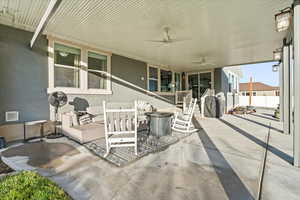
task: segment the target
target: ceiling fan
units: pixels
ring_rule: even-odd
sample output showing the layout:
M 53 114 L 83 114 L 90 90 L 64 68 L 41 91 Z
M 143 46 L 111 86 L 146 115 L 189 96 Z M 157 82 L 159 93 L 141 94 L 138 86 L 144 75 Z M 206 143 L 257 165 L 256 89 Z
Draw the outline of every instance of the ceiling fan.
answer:
M 170 35 L 170 29 L 169 27 L 165 27 L 163 30 L 163 39 L 161 40 L 146 40 L 149 42 L 159 43 L 168 44 L 172 43 L 177 42 L 188 40 L 189 39 L 173 39 Z
M 212 62 L 207 62 L 206 58 L 204 56 L 203 59 L 202 57 L 200 61 L 193 61 L 192 63 L 199 66 L 216 66 L 216 64 Z

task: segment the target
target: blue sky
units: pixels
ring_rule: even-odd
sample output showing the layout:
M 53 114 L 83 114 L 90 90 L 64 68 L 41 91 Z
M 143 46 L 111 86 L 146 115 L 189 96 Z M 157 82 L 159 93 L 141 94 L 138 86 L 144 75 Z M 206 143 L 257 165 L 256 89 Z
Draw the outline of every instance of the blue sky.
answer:
M 245 65 L 241 66 L 241 67 L 243 74 L 243 78 L 239 81 L 242 83 L 249 82 L 251 76 L 253 77 L 253 81 L 256 82 L 262 82 L 269 85 L 274 86 L 278 86 L 279 84 L 279 73 L 277 72 L 273 72 L 272 70 L 272 66 L 277 63 L 275 62 L 271 62 L 267 63 L 263 63 L 257 64 Z

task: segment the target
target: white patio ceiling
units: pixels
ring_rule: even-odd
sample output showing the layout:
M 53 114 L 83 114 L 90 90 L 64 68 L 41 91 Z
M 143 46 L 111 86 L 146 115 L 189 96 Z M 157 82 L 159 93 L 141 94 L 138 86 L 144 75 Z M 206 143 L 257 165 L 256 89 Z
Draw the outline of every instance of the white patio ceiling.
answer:
M 194 71 L 203 69 L 208 66 L 198 66 L 192 63 L 206 56 L 206 61 L 217 63 L 216 67 L 247 63 L 267 61 L 272 60 L 272 51 L 280 46 L 285 33 L 276 33 L 274 26 L 274 14 L 280 10 L 292 4 L 292 0 L 63 0 L 58 9 L 52 17 L 44 31 L 44 34 L 49 34 L 70 40 L 89 44 L 114 53 L 138 59 L 155 64 L 167 65 L 174 69 L 186 71 Z M 0 14 L 0 23 L 32 31 L 36 28 L 50 0 L 0 0 L 0 10 L 6 10 L 8 14 Z M 166 45 L 148 42 L 147 40 L 154 40 L 163 39 L 163 27 L 169 27 L 171 37 L 180 39 L 184 38 L 188 40 Z

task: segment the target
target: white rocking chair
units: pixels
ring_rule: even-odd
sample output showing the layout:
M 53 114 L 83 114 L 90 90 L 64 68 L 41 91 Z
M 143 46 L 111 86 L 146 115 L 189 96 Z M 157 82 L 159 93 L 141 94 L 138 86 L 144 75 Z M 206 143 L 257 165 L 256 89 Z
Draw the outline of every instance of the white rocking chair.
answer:
M 192 120 L 195 108 L 197 103 L 197 99 L 192 98 L 189 103 L 189 105 L 186 110 L 185 112 L 179 113 L 175 113 L 175 118 L 172 125 L 172 130 L 183 133 L 190 133 L 198 131 L 198 129 L 195 129 L 192 123 Z
M 134 147 L 135 155 L 137 155 L 137 118 L 137 104 L 138 103 L 134 102 L 134 108 L 121 108 L 113 109 L 107 108 L 106 102 L 104 100 L 103 103 L 104 117 L 105 131 L 106 147 L 106 151 L 105 158 L 109 154 L 111 147 Z

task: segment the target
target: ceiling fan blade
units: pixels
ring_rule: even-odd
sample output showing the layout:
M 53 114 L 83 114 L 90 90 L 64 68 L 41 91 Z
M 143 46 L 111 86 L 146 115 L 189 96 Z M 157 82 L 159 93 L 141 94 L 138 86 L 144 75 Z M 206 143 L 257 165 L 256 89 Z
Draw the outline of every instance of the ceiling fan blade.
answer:
M 171 39 L 170 42 L 180 42 L 192 40 L 189 38 L 179 38 L 177 39 Z
M 148 42 L 162 43 L 166 43 L 166 41 L 162 40 L 145 40 Z
M 211 66 L 215 66 L 217 64 L 211 63 L 204 63 L 199 66 L 207 66 L 205 67 Z

